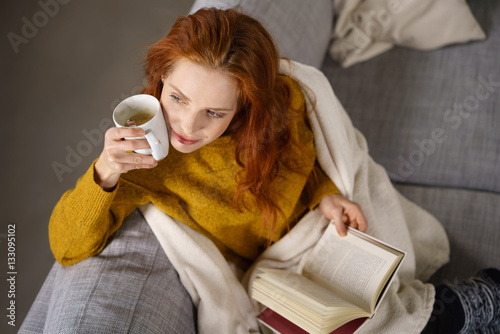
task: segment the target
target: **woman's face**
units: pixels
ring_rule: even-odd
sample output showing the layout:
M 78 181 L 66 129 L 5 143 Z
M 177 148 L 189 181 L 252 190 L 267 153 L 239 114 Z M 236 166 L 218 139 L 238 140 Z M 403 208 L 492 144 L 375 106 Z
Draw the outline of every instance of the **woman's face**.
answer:
M 172 71 L 168 76 L 162 77 L 163 87 L 160 100 L 169 130 L 170 142 L 175 149 L 184 153 L 190 153 L 213 141 L 222 135 L 228 127 L 236 112 L 237 104 L 237 87 L 235 81 L 229 76 L 220 71 L 202 66 L 187 59 L 181 59 L 176 62 Z

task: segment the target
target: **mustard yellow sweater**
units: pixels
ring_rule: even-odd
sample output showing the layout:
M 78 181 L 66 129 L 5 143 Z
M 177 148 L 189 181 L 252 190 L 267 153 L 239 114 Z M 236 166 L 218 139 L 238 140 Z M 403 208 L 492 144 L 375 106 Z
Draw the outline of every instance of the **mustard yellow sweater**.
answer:
M 262 218 L 251 195 L 244 196 L 248 207 L 239 212 L 232 203 L 236 188 L 235 177 L 240 168 L 235 161 L 235 143 L 231 136 L 222 136 L 211 143 L 189 154 L 180 153 L 171 147 L 168 156 L 152 169 L 131 171 L 122 175 L 115 189 L 111 192 L 104 191 L 94 180 L 94 163 L 78 181 L 76 187 L 66 192 L 54 208 L 49 225 L 49 235 L 51 248 L 57 261 L 63 265 L 70 265 L 97 254 L 104 248 L 109 237 L 117 230 L 128 215 L 139 206 L 150 202 L 166 213 L 211 238 L 227 259 L 245 269 L 263 251 L 267 243 L 267 231 L 261 231 Z M 291 78 L 286 78 L 293 91 L 292 108 L 303 112 L 293 119 L 292 135 L 306 147 L 306 153 L 296 151 L 309 172 L 309 176 L 303 176 L 283 168 L 273 185 L 280 195 L 276 202 L 283 212 L 285 217 L 279 216 L 278 226 L 272 240 L 277 241 L 287 230 L 287 224 L 291 226 L 309 209 L 314 208 L 325 195 L 338 192 L 337 188 L 317 166 L 312 133 L 306 121 L 304 98 L 299 86 Z M 308 196 L 304 196 L 307 188 Z

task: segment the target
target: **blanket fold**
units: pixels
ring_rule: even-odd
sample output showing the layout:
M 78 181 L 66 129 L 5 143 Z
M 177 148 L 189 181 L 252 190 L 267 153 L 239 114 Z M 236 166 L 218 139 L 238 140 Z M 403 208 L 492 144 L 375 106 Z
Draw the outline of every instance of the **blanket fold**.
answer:
M 336 97 L 326 77 L 317 69 L 294 62 L 281 61 L 281 73 L 292 77 L 302 84 L 308 106 L 314 106 L 309 115 L 315 138 L 315 143 L 319 164 L 344 196 L 361 205 L 369 224 L 367 233 L 407 252 L 407 256 L 376 314 L 359 329 L 357 333 L 420 333 L 431 313 L 434 299 L 433 285 L 424 283 L 437 269 L 449 260 L 449 244 L 444 230 L 438 221 L 427 212 L 402 196 L 393 187 L 384 169 L 373 161 L 369 155 L 366 142 L 362 134 L 354 128 L 347 114 Z M 300 272 L 300 261 L 321 236 L 327 222 L 317 210 L 309 212 L 289 233 L 263 253 L 240 281 L 213 243 L 207 238 L 180 222 L 173 219 L 149 203 L 140 208 L 197 307 L 199 333 L 259 333 L 256 317 L 259 307 L 248 295 L 257 268 L 262 267 L 286 268 Z

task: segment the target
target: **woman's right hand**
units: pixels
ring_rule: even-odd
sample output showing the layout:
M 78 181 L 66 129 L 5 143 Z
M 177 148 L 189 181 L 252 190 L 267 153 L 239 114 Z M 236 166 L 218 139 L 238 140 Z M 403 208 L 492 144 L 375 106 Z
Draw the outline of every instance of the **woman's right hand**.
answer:
M 120 128 L 114 127 L 107 130 L 105 134 L 105 139 L 104 148 L 98 160 L 95 165 L 95 181 L 104 189 L 110 191 L 115 187 L 119 179 L 120 175 L 134 169 L 148 168 L 152 168 L 157 165 L 157 161 L 151 156 L 132 152 L 135 150 L 142 149 L 149 149 L 150 146 L 146 139 L 136 139 L 124 140 L 125 137 L 141 137 L 145 135 L 144 130 L 138 127 L 130 128 Z

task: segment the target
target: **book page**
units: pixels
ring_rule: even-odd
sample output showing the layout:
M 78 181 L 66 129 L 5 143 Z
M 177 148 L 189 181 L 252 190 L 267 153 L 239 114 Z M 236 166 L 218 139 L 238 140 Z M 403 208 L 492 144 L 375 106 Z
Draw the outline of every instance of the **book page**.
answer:
M 357 318 L 368 318 L 370 313 L 342 299 L 330 290 L 325 288 L 305 277 L 294 272 L 280 269 L 264 268 L 259 268 L 259 272 L 256 279 L 252 282 L 252 290 L 251 297 L 255 300 L 273 310 L 308 332 L 321 333 L 329 333 L 338 327 Z
M 265 268 L 261 268 L 262 273 L 259 274 L 255 284 L 258 288 L 261 283 L 258 279 L 263 279 L 276 285 L 272 292 L 275 298 L 279 299 L 282 298 L 283 291 L 286 291 L 290 294 L 297 292 L 307 296 L 312 300 L 317 302 L 316 306 L 320 308 L 327 307 L 336 307 L 353 308 L 354 306 L 339 297 L 330 290 L 321 286 L 307 278 L 294 272 L 279 269 Z
M 398 255 L 389 252 L 386 246 L 379 247 L 366 238 L 361 238 L 349 230 L 347 236 L 343 237 L 339 236 L 333 223 L 331 223 L 307 259 L 303 269 L 303 275 L 331 290 L 343 298 L 364 309 L 371 312 L 382 287 L 398 263 Z

